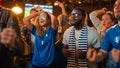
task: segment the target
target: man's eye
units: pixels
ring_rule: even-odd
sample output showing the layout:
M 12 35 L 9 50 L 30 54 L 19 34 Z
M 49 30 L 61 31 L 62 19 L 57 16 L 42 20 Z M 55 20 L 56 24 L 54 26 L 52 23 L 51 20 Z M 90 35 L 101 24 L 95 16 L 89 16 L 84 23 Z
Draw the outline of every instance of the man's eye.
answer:
M 78 16 L 80 15 L 76 13 L 75 15 L 74 13 L 74 16 Z
M 80 15 L 81 14 L 75 13 L 69 15 L 72 16 L 76 16 L 76 17 Z

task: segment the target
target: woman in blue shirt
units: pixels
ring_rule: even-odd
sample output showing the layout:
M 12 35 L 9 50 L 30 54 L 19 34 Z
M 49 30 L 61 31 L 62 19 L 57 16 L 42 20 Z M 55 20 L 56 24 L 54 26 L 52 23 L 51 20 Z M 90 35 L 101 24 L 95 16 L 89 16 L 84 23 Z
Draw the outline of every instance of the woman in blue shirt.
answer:
M 56 18 L 52 15 L 44 11 L 39 11 L 35 13 L 30 15 L 30 16 L 27 17 L 23 19 L 24 23 L 26 24 L 30 31 L 35 37 L 34 50 L 33 56 L 32 63 L 33 68 L 52 68 L 52 64 L 54 60 L 55 53 L 54 49 L 55 39 L 57 32 L 57 23 Z M 30 18 L 31 20 L 34 16 L 35 18 L 37 15 L 38 25 L 39 26 L 34 26 L 34 25 L 30 23 Z

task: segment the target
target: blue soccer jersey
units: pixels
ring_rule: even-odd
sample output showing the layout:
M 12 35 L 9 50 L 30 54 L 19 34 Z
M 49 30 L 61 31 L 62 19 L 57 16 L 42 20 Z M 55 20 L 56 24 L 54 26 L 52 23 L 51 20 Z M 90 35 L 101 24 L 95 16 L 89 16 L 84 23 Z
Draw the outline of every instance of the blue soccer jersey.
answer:
M 117 48 L 116 49 L 120 50 L 120 26 L 117 24 L 115 25 L 109 29 L 108 30 L 105 34 L 102 44 L 101 49 L 108 52 L 109 50 L 110 52 L 113 48 Z M 120 63 L 117 63 L 117 68 L 119 68 L 120 64 Z
M 54 49 L 56 34 L 57 34 L 57 30 L 54 30 L 51 26 L 48 30 L 44 31 L 44 36 L 43 37 L 39 36 L 38 35 L 36 31 L 35 25 L 34 27 L 33 25 L 31 33 L 35 36 L 34 51 L 33 55 L 32 64 L 38 66 L 47 66 L 51 65 L 54 59 L 55 55 L 55 49 L 54 51 L 55 47 Z

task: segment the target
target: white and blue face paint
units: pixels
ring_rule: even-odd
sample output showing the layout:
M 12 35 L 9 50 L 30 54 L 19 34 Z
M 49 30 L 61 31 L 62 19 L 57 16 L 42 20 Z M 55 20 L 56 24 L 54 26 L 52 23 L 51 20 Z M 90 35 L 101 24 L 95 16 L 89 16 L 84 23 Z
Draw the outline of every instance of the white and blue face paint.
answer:
M 115 44 L 116 44 L 115 48 L 120 50 L 120 36 L 116 36 L 114 39 Z
M 75 16 L 76 17 L 80 15 L 77 10 L 73 10 L 70 15 L 71 16 Z
M 115 39 L 116 44 L 119 44 L 120 40 L 120 37 L 118 36 L 116 36 Z

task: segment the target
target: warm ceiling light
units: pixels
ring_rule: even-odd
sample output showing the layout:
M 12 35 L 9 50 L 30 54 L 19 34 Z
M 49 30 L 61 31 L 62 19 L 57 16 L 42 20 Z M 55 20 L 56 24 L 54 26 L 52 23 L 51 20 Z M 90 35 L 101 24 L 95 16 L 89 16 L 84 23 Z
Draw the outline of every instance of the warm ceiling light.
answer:
M 78 0 L 78 4 L 81 4 L 83 2 L 79 1 Z
M 21 14 L 22 13 L 22 9 L 18 6 L 16 6 L 11 9 L 11 10 L 17 14 Z
M 55 1 L 54 6 L 57 6 L 59 4 L 56 2 Z

